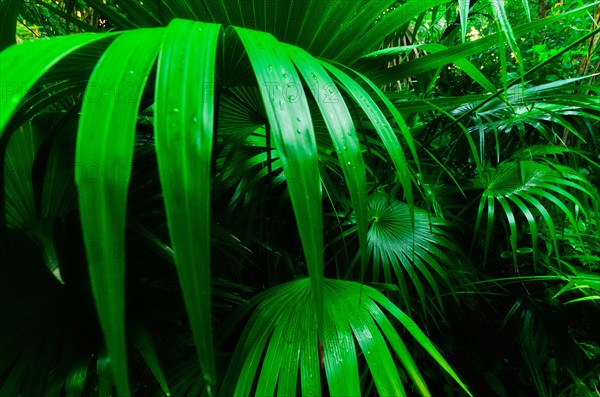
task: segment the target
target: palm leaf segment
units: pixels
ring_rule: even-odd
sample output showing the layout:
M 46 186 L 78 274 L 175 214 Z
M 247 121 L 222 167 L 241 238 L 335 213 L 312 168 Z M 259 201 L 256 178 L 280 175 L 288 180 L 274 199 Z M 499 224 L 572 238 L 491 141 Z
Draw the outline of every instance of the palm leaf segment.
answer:
M 20 89 L 7 93 L 0 118 L 0 127 L 7 140 L 13 131 L 5 128 L 28 91 L 42 78 L 60 80 L 71 71 L 61 60 L 84 51 L 87 60 L 97 58 L 85 92 L 77 139 L 76 174 L 80 210 L 93 291 L 119 395 L 130 396 L 127 372 L 124 323 L 125 223 L 127 196 L 138 111 L 152 96 L 148 79 L 155 75 L 155 129 L 157 154 L 171 240 L 176 252 L 176 263 L 204 378 L 209 386 L 216 382 L 210 313 L 209 222 L 208 216 L 209 192 L 206 169 L 211 162 L 211 152 L 215 101 L 213 97 L 220 29 L 218 25 L 179 20 L 174 20 L 168 27 L 98 35 L 80 35 L 28 43 L 7 49 L 0 54 L 3 82 L 15 83 Z M 321 342 L 325 336 L 324 317 L 321 196 L 314 132 L 306 100 L 308 96 L 300 78 L 316 80 L 314 87 L 341 87 L 359 104 L 372 119 L 383 120 L 375 128 L 394 159 L 398 160 L 400 145 L 381 111 L 372 104 L 368 93 L 343 72 L 322 61 L 316 61 L 300 49 L 282 44 L 268 34 L 237 28 L 229 28 L 225 45 L 231 45 L 231 37 L 238 37 L 244 46 L 262 95 L 262 99 L 282 162 L 309 270 L 312 298 Z M 324 117 L 349 187 L 357 218 L 361 251 L 366 252 L 366 207 L 365 170 L 353 124 L 344 102 L 340 100 L 320 109 L 327 113 Z M 285 96 L 284 88 L 290 85 L 304 89 L 306 95 L 291 99 Z M 399 180 L 409 182 L 408 167 L 397 167 Z M 92 179 L 87 173 L 90 164 L 100 172 Z M 278 83 L 274 92 L 265 88 L 270 81 Z M 158 66 L 154 75 L 152 65 L 158 57 Z

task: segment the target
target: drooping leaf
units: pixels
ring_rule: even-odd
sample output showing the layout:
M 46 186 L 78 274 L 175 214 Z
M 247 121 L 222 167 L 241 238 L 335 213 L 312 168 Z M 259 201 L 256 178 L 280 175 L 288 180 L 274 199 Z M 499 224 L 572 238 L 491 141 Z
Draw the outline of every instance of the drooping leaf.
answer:
M 216 382 L 212 336 L 210 288 L 210 171 L 214 126 L 214 99 L 215 63 L 220 26 L 180 20 L 174 20 L 166 30 L 158 65 L 156 92 L 155 125 L 156 147 L 160 177 L 170 235 L 183 294 L 203 374 L 209 388 Z
M 336 86 L 325 70 L 318 62 L 305 52 L 296 47 L 286 46 L 286 50 L 296 65 L 310 89 L 328 128 L 346 181 L 356 215 L 360 247 L 359 252 L 360 257 L 366 262 L 367 256 L 366 246 L 367 242 L 367 194 L 365 166 L 353 121 L 342 97 L 335 97 L 328 100 L 328 96 L 322 95 L 328 88 Z
M 131 169 L 137 113 L 146 81 L 158 52 L 164 31 L 158 29 L 133 31 L 122 35 L 112 43 L 98 63 L 88 83 L 88 90 L 95 92 L 84 98 L 77 140 L 76 161 L 76 179 L 79 197 L 80 213 L 92 288 L 100 321 L 111 360 L 111 366 L 119 395 L 125 397 L 130 395 L 126 358 L 124 316 L 125 234 L 125 219 L 127 192 Z M 131 52 L 136 46 L 144 50 Z M 97 89 L 102 93 L 99 98 L 95 95 Z
M 318 323 L 322 324 L 323 247 L 323 240 L 321 190 L 314 133 L 312 121 L 300 79 L 291 61 L 279 43 L 271 35 L 245 29 L 235 28 L 246 49 L 260 88 L 263 101 L 281 160 L 300 235 L 309 273 L 313 287 L 311 291 L 315 296 L 314 301 Z

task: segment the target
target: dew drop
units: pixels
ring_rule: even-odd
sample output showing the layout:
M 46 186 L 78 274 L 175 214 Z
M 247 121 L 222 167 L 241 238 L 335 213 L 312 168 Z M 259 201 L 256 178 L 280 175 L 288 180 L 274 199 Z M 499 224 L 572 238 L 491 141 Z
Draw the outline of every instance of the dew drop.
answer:
M 129 74 L 134 74 L 134 70 L 129 70 Z
M 300 123 L 301 121 L 302 123 L 302 120 L 299 116 L 298 118 L 297 116 L 296 121 Z
M 191 122 L 194 124 L 198 122 L 198 118 L 195 116 L 193 116 Z
M 289 103 L 293 102 L 295 97 L 291 95 L 290 94 L 287 98 Z
M 297 129 L 296 132 L 299 136 L 302 132 L 300 129 Z
M 351 162 L 349 160 L 347 163 L 348 166 L 351 166 Z
M 268 70 L 271 72 L 273 72 L 273 66 L 272 65 L 268 65 Z
M 172 112 L 175 113 L 179 113 L 179 109 L 177 108 L 173 108 Z
M 344 145 L 342 148 L 344 150 L 348 150 L 347 146 Z

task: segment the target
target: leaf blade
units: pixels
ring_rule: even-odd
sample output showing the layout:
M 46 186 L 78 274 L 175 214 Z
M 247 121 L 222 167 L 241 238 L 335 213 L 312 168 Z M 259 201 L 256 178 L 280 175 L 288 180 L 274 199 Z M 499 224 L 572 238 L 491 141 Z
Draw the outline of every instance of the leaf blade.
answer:
M 84 99 L 77 140 L 75 176 L 78 190 L 82 228 L 93 294 L 111 362 L 116 386 L 120 396 L 130 396 L 126 357 L 124 315 L 125 235 L 125 209 L 133 150 L 136 118 L 144 87 L 162 38 L 162 29 L 126 32 L 113 42 L 95 68 L 88 84 L 88 90 L 102 90 L 103 94 L 100 98 L 90 95 Z M 122 89 L 127 86 L 134 87 L 134 97 L 127 100 L 109 94 L 115 87 Z M 144 47 L 133 55 L 130 48 Z M 97 178 L 88 173 L 92 171 L 99 171 Z
M 170 236 L 175 254 L 175 261 L 197 352 L 204 378 L 209 388 L 216 383 L 213 343 L 210 288 L 211 284 L 210 263 L 210 171 L 214 129 L 214 99 L 212 95 L 214 87 L 217 49 L 220 25 L 206 24 L 174 19 L 167 28 L 158 63 L 156 94 L 155 133 L 158 164 Z

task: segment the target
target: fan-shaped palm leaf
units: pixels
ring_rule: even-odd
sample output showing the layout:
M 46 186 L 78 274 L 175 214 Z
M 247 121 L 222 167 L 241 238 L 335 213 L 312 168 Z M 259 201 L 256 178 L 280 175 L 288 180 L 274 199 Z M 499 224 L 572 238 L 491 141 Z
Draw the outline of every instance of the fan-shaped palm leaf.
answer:
M 518 224 L 514 209 L 515 207 L 526 219 L 531 236 L 534 255 L 534 263 L 537 262 L 538 223 L 534 213 L 538 213 L 548 229 L 547 237 L 552 241 L 556 254 L 558 255 L 557 229 L 554 222 L 560 219 L 556 216 L 552 216 L 549 209 L 554 208 L 565 217 L 573 230 L 577 231 L 576 208 L 580 210 L 584 217 L 588 217 L 586 209 L 591 207 L 586 203 L 582 204 L 582 200 L 589 200 L 597 203 L 597 198 L 593 188 L 585 178 L 571 168 L 539 161 L 529 160 L 521 160 L 502 162 L 497 169 L 492 169 L 481 174 L 474 180 L 474 187 L 484 190 L 480 199 L 475 228 L 476 234 L 487 211 L 487 224 L 485 242 L 485 250 L 487 254 L 493 225 L 496 218 L 495 207 L 496 201 L 500 204 L 507 219 L 510 233 L 510 244 L 515 265 L 518 251 L 517 230 Z
M 453 262 L 450 257 L 458 251 L 457 246 L 451 242 L 447 233 L 443 228 L 448 225 L 443 221 L 433 218 L 426 211 L 419 209 L 414 209 L 414 218 L 411 219 L 411 212 L 408 205 L 381 193 L 375 193 L 369 199 L 369 213 L 370 225 L 368 233 L 368 246 L 373 268 L 373 280 L 389 283 L 398 283 L 405 308 L 411 308 L 408 291 L 414 287 L 426 313 L 427 310 L 428 295 L 422 281 L 424 279 L 433 292 L 441 306 L 439 282 L 441 280 L 446 288 L 452 288 L 445 266 Z
M 257 306 L 246 326 L 229 368 L 220 394 L 224 396 L 246 396 L 255 390 L 256 395 L 295 395 L 299 387 L 303 395 L 321 396 L 320 372 L 324 368 L 330 395 L 339 396 L 362 396 L 359 379 L 359 363 L 357 359 L 356 343 L 362 353 L 380 395 L 407 396 L 390 350 L 390 346 L 420 395 L 431 395 L 405 344 L 382 309 L 386 310 L 399 321 L 402 325 L 442 368 L 452 376 L 470 396 L 468 391 L 430 341 L 414 322 L 379 292 L 370 287 L 347 281 L 326 279 L 324 286 L 324 317 L 323 344 L 320 348 L 317 335 L 316 316 L 308 279 L 299 279 L 264 292 L 253 301 Z M 297 385 L 298 376 L 302 384 Z
M 134 26 L 141 27 L 153 27 L 167 24 L 174 18 L 181 18 L 232 25 L 271 33 L 279 40 L 296 45 L 318 56 L 339 61 L 348 64 L 378 45 L 387 35 L 429 9 L 450 2 L 450 0 L 411 0 L 399 5 L 393 0 L 379 0 L 370 2 L 368 7 L 361 1 L 347 2 L 342 0 L 326 1 L 302 0 L 294 3 L 293 11 L 288 2 L 264 0 L 255 0 L 242 2 L 216 1 L 199 2 L 188 0 L 169 0 L 165 1 L 117 0 L 107 2 L 96 0 L 86 0 L 87 4 L 97 9 L 114 22 L 120 29 L 129 29 Z M 386 11 L 390 12 L 376 24 L 372 23 Z

